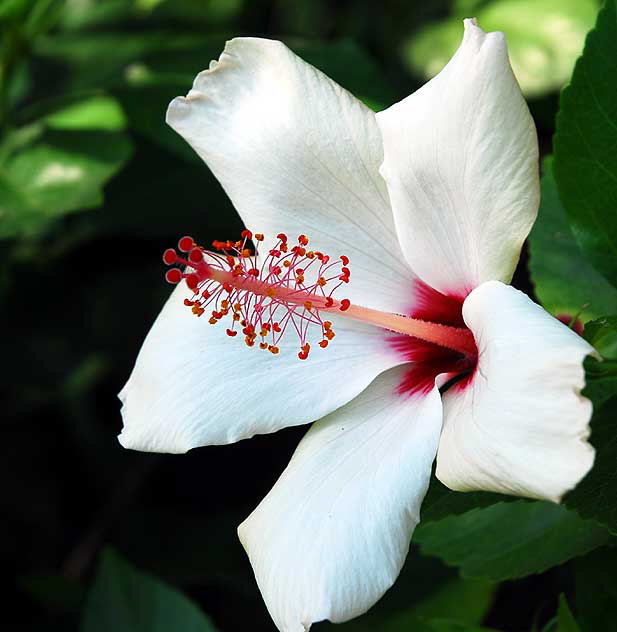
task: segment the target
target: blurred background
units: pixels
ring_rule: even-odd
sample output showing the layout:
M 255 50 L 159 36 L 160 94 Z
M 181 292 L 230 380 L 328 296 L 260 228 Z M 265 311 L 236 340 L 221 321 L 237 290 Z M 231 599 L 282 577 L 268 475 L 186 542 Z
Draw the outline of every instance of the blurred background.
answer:
M 170 290 L 163 278 L 162 252 L 184 234 L 192 234 L 202 243 L 236 237 L 243 227 L 211 173 L 163 121 L 167 102 L 190 89 L 194 75 L 220 54 L 226 39 L 243 34 L 278 38 L 378 111 L 404 97 L 441 69 L 460 42 L 463 17 L 477 15 L 484 30 L 503 30 L 507 35 L 512 64 L 537 123 L 543 154 L 550 151 L 559 91 L 570 75 L 598 9 L 597 0 L 339 0 L 0 0 L 0 300 L 3 438 L 0 445 L 4 484 L 0 546 L 10 594 L 0 618 L 6 630 L 137 630 L 162 629 L 274 630 L 234 530 L 273 485 L 306 429 L 295 428 L 230 446 L 198 449 L 180 457 L 125 452 L 115 440 L 121 426 L 117 394 L 127 379 L 142 341 Z M 431 630 L 474 630 L 481 624 L 505 631 L 550 629 L 561 594 L 572 590 L 572 575 L 566 566 L 504 583 L 483 579 L 463 579 L 436 558 L 420 554 L 415 545 L 400 580 L 371 613 L 341 630 L 419 630 L 417 616 L 444 613 L 462 625 Z M 124 594 L 118 587 L 136 580 L 142 570 L 164 582 L 170 600 L 180 590 L 207 616 L 199 626 L 127 627 L 121 618 Z M 514 283 L 532 292 L 524 257 Z M 100 624 L 108 612 L 119 613 L 116 623 Z

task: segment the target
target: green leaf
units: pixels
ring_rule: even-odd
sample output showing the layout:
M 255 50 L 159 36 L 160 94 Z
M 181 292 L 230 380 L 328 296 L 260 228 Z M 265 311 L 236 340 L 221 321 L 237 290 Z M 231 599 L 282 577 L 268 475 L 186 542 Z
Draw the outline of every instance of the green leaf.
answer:
M 126 118 L 120 106 L 116 100 L 107 96 L 95 96 L 72 103 L 46 116 L 44 120 L 47 126 L 54 129 L 77 130 L 84 130 L 89 129 L 93 130 L 116 131 L 124 129 L 126 125 Z
M 422 504 L 421 513 L 421 519 L 422 523 L 443 519 L 449 516 L 462 514 L 474 509 L 489 506 L 499 502 L 515 502 L 515 497 L 488 492 L 474 492 L 462 493 L 453 491 L 443 485 L 433 474 L 427 494 Z
M 112 24 L 123 20 L 127 20 L 134 16 L 136 12 L 133 0 L 105 0 L 105 2 L 74 2 L 70 3 L 70 9 L 62 12 L 60 19 L 62 30 L 84 30 L 89 28 Z
M 25 232 L 29 233 L 34 231 L 40 224 L 40 216 L 41 212 L 28 200 L 25 193 L 19 190 L 6 174 L 0 168 L 0 238 L 4 238 L 14 236 Z
M 520 500 L 509 503 L 499 503 L 486 508 L 475 509 L 459 516 L 452 516 L 439 521 L 420 524 L 414 535 L 414 539 L 424 554 L 439 556 L 447 565 L 459 567 L 463 576 L 484 578 L 497 581 L 517 578 L 544 571 L 604 544 L 610 537 L 606 530 L 593 522 L 583 520 L 564 507 L 546 502 L 529 502 Z
M 0 0 L 0 21 L 22 17 L 27 11 L 30 4 L 30 0 Z
M 95 207 L 102 202 L 102 187 L 125 163 L 131 155 L 132 147 L 129 141 L 123 134 L 100 131 L 39 130 L 33 138 L 7 151 L 0 166 L 0 238 L 37 234 L 47 226 L 51 220 L 69 212 Z
M 617 156 L 617 99 L 614 94 L 617 83 L 617 17 L 616 0 L 607 0 L 605 7 L 599 14 L 596 27 L 588 36 L 583 54 L 576 64 L 571 83 L 562 93 L 555 137 L 554 172 L 560 196 L 566 210 L 575 237 L 582 250 L 591 262 L 612 284 L 617 286 Z
M 68 77 L 68 85 L 64 88 L 75 91 L 91 89 L 98 90 L 111 86 L 123 86 L 126 80 L 139 64 L 145 63 L 149 56 L 156 53 L 167 56 L 171 64 L 176 55 L 194 51 L 204 45 L 204 36 L 171 32 L 150 30 L 146 32 L 129 34 L 110 32 L 73 33 L 56 35 L 52 37 L 40 38 L 35 42 L 35 52 L 41 57 L 66 64 L 71 71 Z M 198 57 L 192 61 L 202 69 L 207 66 L 210 57 L 203 59 Z M 225 40 L 218 36 L 217 41 Z
M 605 547 L 576 561 L 574 565 L 575 571 L 575 579 L 576 601 L 578 616 L 583 632 L 617 632 L 617 550 Z
M 477 630 L 477 624 L 481 623 L 493 600 L 496 587 L 493 583 L 475 579 L 454 579 L 442 585 L 426 599 L 405 611 L 392 616 L 380 623 L 380 629 L 384 632 L 405 632 L 409 630 L 462 630 Z
M 414 632 L 497 632 L 490 628 L 480 626 L 463 624 L 458 622 L 452 621 L 445 619 L 435 619 L 428 621 L 418 621 L 413 623 L 413 627 L 387 628 L 383 628 L 389 632 L 409 632 L 411 629 Z
M 330 629 L 334 632 L 339 629 L 343 632 L 371 632 L 377 629 L 381 632 L 406 632 L 411 630 L 419 632 L 429 631 L 476 632 L 487 630 L 487 628 L 478 627 L 492 605 L 497 585 L 486 580 L 454 578 L 443 582 L 430 592 L 428 596 L 411 606 L 390 614 L 373 610 L 359 619 L 343 624 L 320 624 L 319 628 Z M 407 602 L 419 594 L 410 587 L 406 587 Z M 417 564 L 414 564 L 414 573 L 418 572 Z
M 597 451 L 593 468 L 578 486 L 565 497 L 566 506 L 576 510 L 583 518 L 592 518 L 609 528 L 613 533 L 617 533 L 617 473 L 617 459 L 615 453 L 617 446 L 617 423 L 615 423 L 615 412 L 617 405 L 617 394 L 595 411 L 591 423 L 591 442 Z
M 196 23 L 201 23 L 211 28 L 213 23 L 228 21 L 236 16 L 242 10 L 245 0 L 137 0 L 140 5 L 154 5 L 153 16 L 162 20 L 169 20 L 182 21 L 192 25 Z
M 617 316 L 604 316 L 586 324 L 584 332 L 585 339 L 596 348 L 603 357 L 612 359 L 617 358 Z
M 594 410 L 602 406 L 615 395 L 617 395 L 617 376 L 596 376 L 590 377 L 588 374 L 586 387 L 583 391 L 583 395 L 587 397 L 593 402 Z M 596 363 L 600 366 L 604 363 Z
M 171 587 L 157 579 L 137 570 L 113 551 L 107 550 L 102 555 L 100 566 L 93 585 L 88 595 L 80 632 L 168 632 L 172 630 L 180 630 L 184 632 L 214 632 L 215 628 L 206 616 L 191 601 Z
M 569 78 L 576 59 L 582 49 L 585 35 L 592 25 L 598 8 L 597 0 L 562 0 L 557 3 L 553 0 L 491 0 L 471 9 L 468 2 L 458 4 L 452 17 L 439 23 L 429 25 L 410 38 L 405 44 L 404 59 L 412 69 L 423 77 L 430 78 L 440 71 L 460 44 L 463 30 L 462 19 L 474 14 L 485 31 L 503 31 L 506 36 L 511 64 L 523 92 L 531 98 L 561 88 Z
M 564 594 L 560 594 L 557 617 L 557 632 L 581 632 L 580 628 L 573 615 Z
M 587 262 L 577 245 L 569 225 L 558 195 L 553 174 L 553 161 L 550 156 L 543 161 L 543 172 L 541 184 L 541 201 L 538 218 L 529 237 L 529 268 L 536 295 L 543 306 L 554 315 L 561 315 L 579 318 L 583 322 L 596 318 L 604 314 L 617 313 L 617 290 Z

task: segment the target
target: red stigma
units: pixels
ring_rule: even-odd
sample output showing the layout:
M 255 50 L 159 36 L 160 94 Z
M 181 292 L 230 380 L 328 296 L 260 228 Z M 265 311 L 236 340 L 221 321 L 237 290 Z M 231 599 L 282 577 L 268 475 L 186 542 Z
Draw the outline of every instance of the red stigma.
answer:
M 163 255 L 163 260 L 165 264 L 170 265 L 176 262 L 177 261 L 177 257 L 176 252 L 172 249 L 170 248 L 165 251 Z
M 182 252 L 189 252 L 193 247 L 195 245 L 193 239 L 189 236 L 185 236 L 179 240 L 178 245 L 178 249 Z
M 195 248 L 189 252 L 189 261 L 196 264 L 201 262 L 202 260 L 203 262 L 203 253 L 199 248 Z
M 172 268 L 166 272 L 165 278 L 168 282 L 172 284 L 176 284 L 180 282 L 182 278 L 182 271 L 177 268 Z

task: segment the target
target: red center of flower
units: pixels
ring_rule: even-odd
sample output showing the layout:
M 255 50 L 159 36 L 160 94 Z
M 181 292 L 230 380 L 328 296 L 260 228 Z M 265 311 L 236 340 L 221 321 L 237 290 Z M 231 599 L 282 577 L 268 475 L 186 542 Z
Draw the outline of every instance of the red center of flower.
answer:
M 475 341 L 473 348 L 467 352 L 460 352 L 414 337 L 399 335 L 393 335 L 389 343 L 412 364 L 399 387 L 399 393 L 428 393 L 434 388 L 435 377 L 445 374 L 445 383 L 458 379 L 452 386 L 457 389 L 464 389 L 470 384 L 477 365 L 478 353 Z M 414 284 L 414 307 L 410 314 L 411 317 L 458 328 L 464 328 L 468 331 L 462 315 L 462 308 L 465 296 L 450 296 L 442 294 L 417 279 Z
M 178 251 L 169 248 L 163 255 L 164 262 L 173 267 L 166 273 L 167 281 L 176 284 L 184 280 L 193 295 L 183 301 L 198 318 L 209 312 L 208 321 L 214 325 L 227 316 L 231 321 L 225 333 L 233 338 L 241 331 L 246 345 L 279 354 L 279 342 L 287 332 L 295 332 L 299 340 L 299 359 L 307 360 L 311 347 L 308 335 L 318 331 L 318 346 L 325 349 L 335 336 L 331 321 L 323 318 L 322 314 L 335 313 L 366 323 L 378 326 L 392 333 L 389 344 L 408 361 L 413 363 L 409 376 L 401 386 L 401 392 L 417 392 L 433 389 L 435 376 L 444 373 L 451 378 L 472 370 L 476 365 L 477 351 L 473 336 L 463 321 L 461 313 L 463 298 L 446 296 L 421 283 L 417 283 L 414 309 L 408 316 L 384 312 L 352 304 L 348 298 L 338 299 L 333 296 L 336 290 L 350 281 L 349 259 L 344 254 L 335 259 L 319 251 L 308 249 L 309 239 L 302 234 L 292 246 L 285 234 L 277 234 L 277 240 L 264 257 L 258 252 L 265 236 L 244 230 L 240 241 L 213 242 L 214 252 L 210 252 L 197 245 L 190 236 L 179 240 Z M 250 248 L 249 239 L 256 245 Z

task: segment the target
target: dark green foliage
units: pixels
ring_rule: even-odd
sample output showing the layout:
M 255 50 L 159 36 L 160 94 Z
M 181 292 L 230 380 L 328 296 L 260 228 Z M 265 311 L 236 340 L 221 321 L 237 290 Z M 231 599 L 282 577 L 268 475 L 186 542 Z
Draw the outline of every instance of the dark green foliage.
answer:
M 573 319 L 577 318 L 584 322 L 592 318 L 617 311 L 617 290 L 598 272 L 586 261 L 575 240 L 559 197 L 553 173 L 553 157 L 546 157 L 542 164 L 541 201 L 538 217 L 529 238 L 529 269 L 537 298 L 545 308 L 553 314 L 568 316 Z
M 578 243 L 590 261 L 613 285 L 617 285 L 617 157 L 617 101 L 614 96 L 617 83 L 617 65 L 613 62 L 617 57 L 617 6 L 615 0 L 607 0 L 598 17 L 596 28 L 589 33 L 583 55 L 576 64 L 571 83 L 563 92 L 555 137 L 555 175 L 560 195 Z
M 566 504 L 575 509 L 582 516 L 586 518 L 592 518 L 607 526 L 613 533 L 617 534 L 617 487 L 614 483 L 617 477 L 617 460 L 615 456 L 615 447 L 617 443 L 617 378 L 613 378 L 612 389 L 613 397 L 597 408 L 592 419 L 591 428 L 592 432 L 591 441 L 596 450 L 596 460 L 593 468 L 583 481 L 566 498 Z
M 80 632 L 107 632 L 111 630 L 118 632 L 166 632 L 175 628 L 186 632 L 215 632 L 215 628 L 204 614 L 188 599 L 159 580 L 137 570 L 111 550 L 107 550 L 102 553 L 99 569 L 86 601 Z
M 617 549 L 611 548 L 598 551 L 582 559 L 576 561 L 574 565 L 575 575 L 576 603 L 582 632 L 615 632 L 617 628 Z
M 595 523 L 583 521 L 574 513 L 560 506 L 545 502 L 516 501 L 509 503 L 498 503 L 486 508 L 474 509 L 461 515 L 448 517 L 437 522 L 421 525 L 416 531 L 414 539 L 419 545 L 423 553 L 437 555 L 448 564 L 459 567 L 464 576 L 497 580 L 514 579 L 541 572 L 605 544 L 611 538 L 606 530 Z

